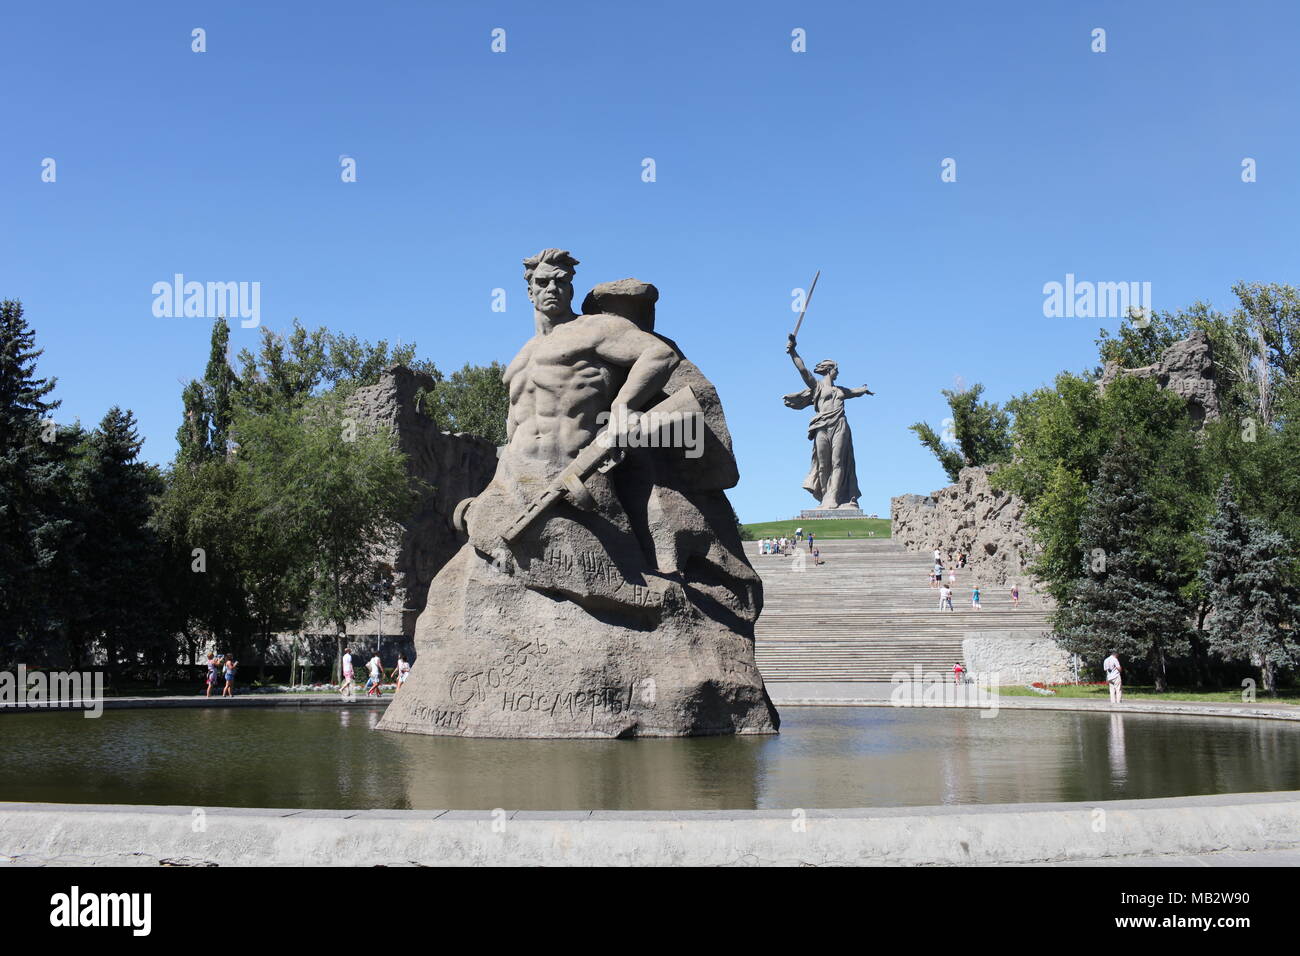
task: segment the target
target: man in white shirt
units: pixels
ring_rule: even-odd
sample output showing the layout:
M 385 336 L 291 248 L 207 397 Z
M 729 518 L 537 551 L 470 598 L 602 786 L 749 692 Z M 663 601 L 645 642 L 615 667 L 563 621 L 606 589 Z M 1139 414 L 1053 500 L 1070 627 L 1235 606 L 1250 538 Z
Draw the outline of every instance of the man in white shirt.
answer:
M 1103 665 L 1109 689 L 1109 698 L 1112 703 L 1120 702 L 1122 698 L 1122 668 L 1116 654 L 1113 650 L 1108 657 L 1104 660 Z
M 369 675 L 365 689 L 367 695 L 381 696 L 382 664 L 377 652 L 367 664 L 368 674 Z

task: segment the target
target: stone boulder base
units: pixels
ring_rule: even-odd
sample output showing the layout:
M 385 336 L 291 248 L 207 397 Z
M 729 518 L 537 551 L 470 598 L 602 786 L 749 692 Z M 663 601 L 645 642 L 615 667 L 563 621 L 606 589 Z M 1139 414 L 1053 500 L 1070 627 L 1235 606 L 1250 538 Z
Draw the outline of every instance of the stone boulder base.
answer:
M 451 597 L 420 618 L 416 639 L 421 654 L 404 689 L 391 702 L 380 729 L 448 736 L 539 738 L 678 736 L 776 732 L 780 721 L 754 664 L 753 641 L 699 611 L 676 581 L 656 580 L 652 589 L 661 595 L 657 624 L 648 619 L 642 628 L 629 627 L 626 614 L 589 611 L 577 603 L 527 587 L 518 579 L 467 546 L 443 569 L 433 584 L 432 593 Z

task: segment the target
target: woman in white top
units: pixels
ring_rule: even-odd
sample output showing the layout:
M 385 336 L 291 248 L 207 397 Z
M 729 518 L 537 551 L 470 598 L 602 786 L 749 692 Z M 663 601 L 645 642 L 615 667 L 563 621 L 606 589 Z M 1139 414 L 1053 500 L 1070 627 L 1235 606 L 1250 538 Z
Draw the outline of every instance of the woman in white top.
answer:
M 396 683 L 395 694 L 400 691 L 402 686 L 409 675 L 411 669 L 411 665 L 403 656 L 399 654 L 397 666 L 395 669 Z

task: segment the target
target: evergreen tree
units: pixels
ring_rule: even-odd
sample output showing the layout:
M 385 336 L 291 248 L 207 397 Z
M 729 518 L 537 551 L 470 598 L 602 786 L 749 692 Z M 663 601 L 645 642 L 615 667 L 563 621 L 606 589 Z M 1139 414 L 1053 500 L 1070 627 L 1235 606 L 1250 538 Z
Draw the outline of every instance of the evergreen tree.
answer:
M 1216 499 L 1216 510 L 1204 536 L 1206 559 L 1199 576 L 1212 609 L 1206 625 L 1207 642 L 1212 653 L 1227 660 L 1246 660 L 1260 668 L 1264 690 L 1276 696 L 1277 671 L 1300 662 L 1300 642 L 1295 631 L 1294 610 L 1297 594 L 1291 580 L 1286 539 L 1257 520 L 1243 516 L 1234 494 L 1231 478 L 1225 476 Z
M 134 667 L 142 659 L 159 667 L 171 648 L 159 584 L 161 559 L 158 541 L 150 524 L 153 497 L 161 491 L 161 479 L 155 468 L 138 460 L 142 445 L 132 413 L 115 406 L 109 410 L 87 441 L 84 462 L 84 536 L 79 549 L 84 576 L 80 597 L 88 610 L 84 624 L 103 649 L 107 668 L 111 675 L 121 661 Z
M 1111 650 L 1132 660 L 1146 661 L 1158 692 L 1166 690 L 1168 658 L 1188 652 L 1187 610 L 1181 597 L 1175 556 L 1150 546 L 1162 516 L 1146 483 L 1151 459 L 1122 433 L 1102 460 L 1089 491 L 1079 530 L 1084 566 L 1054 618 L 1059 641 L 1066 649 L 1098 662 Z
M 60 403 L 48 400 L 56 382 L 36 376 L 36 361 L 43 352 L 35 347 L 35 332 L 27 325 L 20 302 L 8 300 L 0 302 L 0 658 L 14 660 L 32 650 L 41 650 L 51 635 L 47 611 L 54 596 L 48 589 L 58 575 L 56 565 L 73 525 L 60 508 L 70 479 L 71 448 L 50 417 Z

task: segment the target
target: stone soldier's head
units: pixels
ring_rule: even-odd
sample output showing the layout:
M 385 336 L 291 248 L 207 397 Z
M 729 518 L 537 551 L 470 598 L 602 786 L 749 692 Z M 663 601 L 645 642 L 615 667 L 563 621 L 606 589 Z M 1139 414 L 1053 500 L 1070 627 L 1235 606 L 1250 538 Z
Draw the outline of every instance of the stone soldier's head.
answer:
M 572 316 L 573 279 L 578 261 L 565 250 L 548 248 L 523 261 L 529 296 L 536 310 L 552 319 Z

